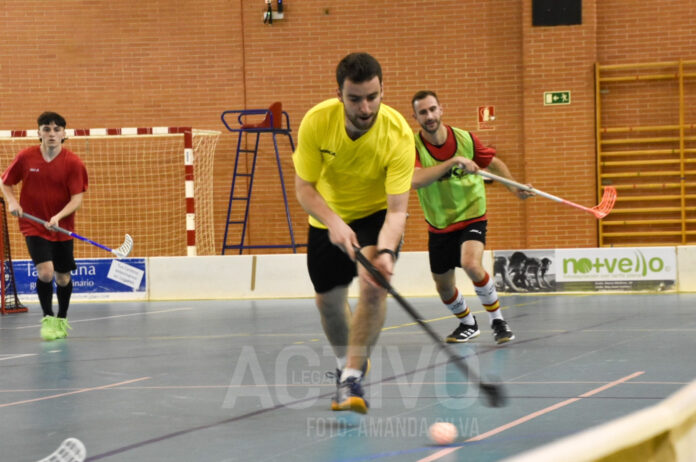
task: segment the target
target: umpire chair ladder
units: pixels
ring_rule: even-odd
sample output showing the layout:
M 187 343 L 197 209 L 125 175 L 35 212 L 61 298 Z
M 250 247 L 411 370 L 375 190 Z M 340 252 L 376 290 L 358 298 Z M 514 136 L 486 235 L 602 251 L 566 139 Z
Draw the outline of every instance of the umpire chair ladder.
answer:
M 226 224 L 222 248 L 222 256 L 228 250 L 238 250 L 240 255 L 246 249 L 273 248 L 291 248 L 295 254 L 299 245 L 295 241 L 281 164 L 277 140 L 278 135 L 287 136 L 292 150 L 294 152 L 294 143 L 292 138 L 288 113 L 282 110 L 281 102 L 275 102 L 267 109 L 227 110 L 221 114 L 221 120 L 228 131 L 238 133 L 238 137 L 233 175 L 230 191 Z M 260 138 L 261 134 L 271 134 L 272 136 L 284 203 L 291 244 L 287 245 L 283 244 L 277 245 L 271 244 L 245 245 L 246 232 L 248 222 L 254 176 Z M 233 204 L 236 202 L 244 204 L 245 208 L 243 220 L 232 220 Z M 240 155 L 252 155 L 250 171 L 245 173 L 240 171 Z M 237 227 L 241 226 L 241 234 L 239 243 L 230 244 L 230 226 Z M 240 195 L 235 193 L 238 177 L 248 178 L 248 189 Z M 252 149 L 242 148 L 242 139 L 244 134 L 255 135 Z M 265 115 L 265 119 L 257 124 L 245 123 L 245 117 L 255 115 Z M 227 120 L 236 115 L 237 126 L 233 127 Z

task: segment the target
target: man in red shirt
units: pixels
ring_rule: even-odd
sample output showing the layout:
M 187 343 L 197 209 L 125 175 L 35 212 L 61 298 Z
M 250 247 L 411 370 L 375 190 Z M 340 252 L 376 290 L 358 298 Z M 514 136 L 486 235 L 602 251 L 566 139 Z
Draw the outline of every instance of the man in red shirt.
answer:
M 47 221 L 46 226 L 26 219 L 20 220 L 20 230 L 25 237 L 28 249 L 37 272 L 36 289 L 43 313 L 41 336 L 46 341 L 67 337 L 67 313 L 73 288 L 70 272 L 76 269 L 73 248 L 73 240 L 71 236 L 52 230 L 52 226 L 58 226 L 74 232 L 74 213 L 81 205 L 88 183 L 87 171 L 83 163 L 77 155 L 62 146 L 66 136 L 66 120 L 55 112 L 44 112 L 37 118 L 40 145 L 21 150 L 3 174 L 0 185 L 11 214 L 21 217 L 24 211 Z M 54 277 L 57 285 L 58 313 L 55 318 L 52 306 Z M 22 186 L 19 202 L 15 194 L 13 186 L 21 182 Z

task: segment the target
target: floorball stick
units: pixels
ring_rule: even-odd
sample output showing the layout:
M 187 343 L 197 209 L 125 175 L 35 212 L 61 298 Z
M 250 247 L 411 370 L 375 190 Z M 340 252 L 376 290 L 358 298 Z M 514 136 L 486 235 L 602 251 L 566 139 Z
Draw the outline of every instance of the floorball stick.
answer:
M 68 438 L 62 442 L 59 448 L 50 455 L 37 462 L 83 462 L 86 457 L 86 449 L 83 443 L 79 439 L 73 438 Z
M 506 396 L 501 386 L 499 385 L 483 382 L 479 375 L 469 368 L 461 357 L 447 344 L 443 342 L 435 331 L 430 326 L 425 323 L 424 319 L 391 285 L 385 278 L 360 251 L 358 248 L 354 248 L 357 261 L 362 264 L 376 282 L 385 289 L 401 306 L 423 329 L 437 345 L 441 349 L 448 355 L 450 359 L 460 370 L 465 375 L 471 379 L 484 394 L 487 400 L 488 405 L 494 407 L 500 407 L 505 405 L 506 401 Z
M 580 205 L 537 189 L 491 173 L 480 169 L 477 173 L 482 176 L 496 181 L 510 185 L 522 190 L 528 191 L 540 196 L 574 207 L 592 214 L 599 219 L 604 217 L 610 213 L 613 208 L 617 195 L 616 188 L 609 186 L 605 186 L 603 196 L 601 202 L 597 205 L 591 208 Z
M 125 239 L 122 245 L 116 249 L 112 249 L 106 246 L 87 238 L 58 226 L 53 226 L 50 228 L 93 245 L 114 254 L 118 258 L 125 258 L 131 252 L 133 245 L 133 238 L 128 234 L 125 235 Z M 22 217 L 44 225 L 48 223 L 44 220 L 39 218 L 24 212 L 23 212 Z

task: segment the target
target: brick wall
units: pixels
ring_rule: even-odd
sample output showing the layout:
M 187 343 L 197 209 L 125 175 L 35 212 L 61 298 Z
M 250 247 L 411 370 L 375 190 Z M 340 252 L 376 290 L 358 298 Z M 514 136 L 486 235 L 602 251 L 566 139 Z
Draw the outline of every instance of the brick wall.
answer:
M 517 179 L 588 206 L 596 203 L 593 64 L 650 61 L 693 57 L 695 5 L 687 0 L 638 5 L 627 0 L 583 0 L 583 25 L 531 28 L 531 1 L 492 0 L 483 2 L 405 0 L 401 2 L 285 0 L 285 19 L 263 25 L 264 0 L 76 1 L 61 2 L 60 8 L 48 8 L 44 3 L 6 0 L 0 18 L 0 129 L 33 127 L 37 114 L 48 109 L 64 113 L 71 127 L 101 127 L 177 125 L 223 130 L 218 116 L 225 109 L 266 108 L 274 101 L 282 101 L 295 133 L 303 114 L 315 103 L 335 95 L 334 65 L 348 52 L 362 50 L 374 54 L 384 66 L 385 103 L 401 111 L 414 126 L 409 101 L 415 91 L 426 88 L 437 91 L 443 104 L 447 123 L 475 131 L 486 144 L 494 145 Z M 597 225 L 592 217 L 542 198 L 520 202 L 499 185 L 490 185 L 489 190 L 489 249 L 573 247 L 597 246 Z M 270 139 L 264 139 L 255 182 L 248 244 L 289 243 L 277 172 Z M 215 195 L 217 241 L 222 241 L 236 140 L 235 134 L 224 132 L 216 154 Z M 305 242 L 306 217 L 294 198 L 290 146 L 281 140 L 282 163 L 297 239 Z M 411 199 L 406 250 L 426 249 L 425 228 L 415 195 Z M 573 105 L 558 107 L 542 106 L 543 91 L 572 90 Z M 477 131 L 477 108 L 482 105 L 496 106 L 495 130 Z
M 531 1 L 527 1 L 523 10 L 523 72 L 524 90 L 522 96 L 524 103 L 524 166 L 525 180 L 540 189 L 582 204 L 591 205 L 597 202 L 595 173 L 594 140 L 594 86 L 593 65 L 596 60 L 596 35 L 595 2 L 583 2 L 583 20 L 581 25 L 545 27 L 531 27 Z M 525 204 L 527 223 L 526 248 L 582 247 L 596 245 L 596 219 L 575 209 L 535 198 Z M 572 104 L 568 105 L 544 106 L 545 91 L 570 91 Z

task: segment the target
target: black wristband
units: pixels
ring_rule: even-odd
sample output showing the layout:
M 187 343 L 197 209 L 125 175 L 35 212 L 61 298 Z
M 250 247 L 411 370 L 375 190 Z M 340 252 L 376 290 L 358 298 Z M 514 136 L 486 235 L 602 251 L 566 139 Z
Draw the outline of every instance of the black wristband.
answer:
M 397 258 L 397 254 L 393 250 L 385 248 L 378 250 L 377 255 L 384 254 L 388 254 L 392 256 L 394 262 L 396 262 Z

